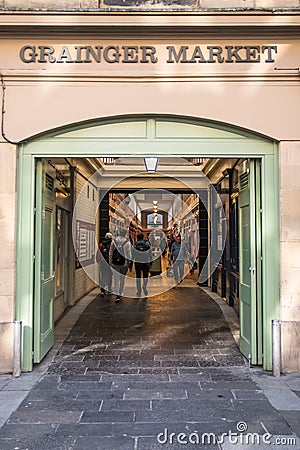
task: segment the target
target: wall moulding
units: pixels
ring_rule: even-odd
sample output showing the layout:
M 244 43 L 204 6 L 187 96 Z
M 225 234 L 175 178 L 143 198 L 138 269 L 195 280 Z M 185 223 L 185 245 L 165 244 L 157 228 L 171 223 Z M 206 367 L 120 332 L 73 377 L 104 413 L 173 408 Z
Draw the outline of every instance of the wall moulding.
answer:
M 68 28 L 83 27 L 89 28 L 95 26 L 114 27 L 118 27 L 122 28 L 130 26 L 136 29 L 142 27 L 163 27 L 166 29 L 174 29 L 174 27 L 182 27 L 186 29 L 191 26 L 212 28 L 219 27 L 229 28 L 243 26 L 247 27 L 251 26 L 262 29 L 282 26 L 286 28 L 300 27 L 300 7 L 292 11 L 291 10 L 281 11 L 264 11 L 260 10 L 242 11 L 185 11 L 132 11 L 91 11 L 21 11 L 9 11 L 0 9 L 0 27 L 12 27 L 16 26 L 24 28 L 28 27 L 37 26 L 40 30 L 46 26 L 58 28 L 64 26 Z M 172 17 L 171 21 L 168 17 Z

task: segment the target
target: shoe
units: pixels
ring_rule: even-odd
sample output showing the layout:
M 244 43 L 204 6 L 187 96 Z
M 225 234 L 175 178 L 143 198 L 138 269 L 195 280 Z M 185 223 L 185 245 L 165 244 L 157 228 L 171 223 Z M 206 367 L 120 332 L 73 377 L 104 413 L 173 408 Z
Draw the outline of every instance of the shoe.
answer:
M 101 297 L 104 297 L 105 295 L 105 291 L 101 291 Z
M 144 287 L 143 290 L 145 295 L 147 296 L 148 295 L 148 291 L 146 287 Z
M 119 303 L 122 298 L 121 296 L 117 296 L 115 300 L 115 303 Z
M 141 291 L 137 291 L 136 294 L 137 297 L 140 297 L 141 295 Z

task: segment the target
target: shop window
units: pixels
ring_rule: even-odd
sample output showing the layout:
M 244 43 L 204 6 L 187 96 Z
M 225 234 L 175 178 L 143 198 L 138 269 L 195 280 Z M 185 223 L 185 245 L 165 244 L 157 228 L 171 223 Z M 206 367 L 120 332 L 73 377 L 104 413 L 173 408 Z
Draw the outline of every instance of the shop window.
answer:
M 154 213 L 152 214 L 148 214 L 147 217 L 147 228 L 163 228 L 163 216 L 162 214 Z

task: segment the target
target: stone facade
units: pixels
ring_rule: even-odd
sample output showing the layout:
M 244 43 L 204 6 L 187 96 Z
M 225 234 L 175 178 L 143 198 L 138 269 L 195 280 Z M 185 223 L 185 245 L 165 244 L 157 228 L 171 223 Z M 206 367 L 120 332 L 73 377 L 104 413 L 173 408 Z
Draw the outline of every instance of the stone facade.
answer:
M 300 296 L 300 288 L 298 282 L 300 266 L 299 254 L 300 246 L 300 233 L 298 224 L 300 219 L 299 195 L 300 189 L 300 160 L 299 156 L 300 152 L 300 146 L 299 142 L 282 142 L 279 149 L 280 167 L 280 221 L 281 277 L 280 296 L 282 340 L 282 368 L 284 373 L 295 372 L 299 372 L 300 368 L 300 304 L 299 300 Z
M 15 315 L 14 303 L 15 293 L 15 240 L 16 218 L 16 148 L 8 143 L 0 142 L 0 224 L 1 246 L 0 271 L 0 315 L 1 319 L 0 328 L 0 338 L 1 342 L 0 351 L 0 372 L 7 372 L 12 370 L 12 361 L 11 357 L 12 353 L 13 331 L 12 325 Z
M 286 31 L 291 31 L 295 24 L 298 28 L 300 0 L 170 0 L 47 0 L 0 0 L 1 16 L 6 27 L 8 22 L 13 24 L 15 15 L 17 26 L 20 15 L 27 29 L 32 25 L 27 20 L 41 22 L 46 18 L 53 21 L 53 36 L 46 35 L 40 40 L 20 39 L 21 28 L 16 38 L 3 44 L 2 63 L 3 78 L 6 84 L 5 131 L 12 141 L 22 141 L 45 131 L 91 119 L 132 114 L 172 114 L 180 116 L 206 118 L 217 122 L 230 124 L 268 136 L 280 142 L 280 251 L 280 319 L 287 324 L 287 339 L 283 339 L 284 367 L 286 371 L 300 370 L 299 351 L 300 289 L 299 285 L 300 213 L 298 198 L 300 193 L 299 172 L 300 165 L 299 106 L 299 80 L 297 68 L 300 44 L 299 39 L 293 41 L 287 36 L 277 39 L 279 51 L 276 66 L 261 67 L 255 63 L 255 70 L 237 64 L 187 65 L 183 64 L 173 65 L 137 64 L 133 69 L 133 65 L 109 64 L 54 64 L 35 71 L 29 63 L 25 69 L 19 55 L 20 48 L 25 45 L 45 45 L 49 41 L 57 49 L 62 42 L 55 42 L 55 27 L 60 31 L 58 22 L 68 17 L 77 19 L 88 24 L 88 16 L 92 17 L 95 36 L 100 31 L 103 18 L 111 23 L 133 24 L 139 14 L 142 26 L 149 24 L 152 17 L 154 26 L 161 19 L 160 26 L 164 32 L 164 25 L 174 24 L 180 15 L 184 20 L 179 26 L 187 27 L 193 18 L 205 25 L 210 14 L 203 11 L 211 9 L 210 19 L 213 26 L 218 11 L 229 9 L 251 11 L 244 14 L 220 13 L 225 29 L 232 18 L 231 29 L 237 24 L 244 26 L 245 34 L 240 42 L 248 44 L 248 23 L 254 25 L 256 20 L 268 27 L 271 17 L 276 19 L 276 27 L 280 20 L 286 21 Z M 17 195 L 16 191 L 17 147 L 2 140 L 0 147 L 0 229 L 1 236 L 0 285 L 0 372 L 12 371 L 12 323 L 18 315 L 15 310 L 16 288 L 16 235 L 24 225 L 19 214 L 18 230 L 16 222 Z M 85 37 L 81 40 L 84 45 L 94 46 L 98 43 Z M 261 14 L 250 13 L 256 8 L 265 8 L 272 11 Z M 65 44 L 74 47 L 74 37 L 66 35 Z M 106 14 L 105 9 L 119 8 L 122 13 Z M 183 14 L 168 14 L 169 9 L 181 8 Z M 138 14 L 130 14 L 130 8 L 145 10 Z M 90 14 L 76 13 L 80 10 L 95 10 Z M 17 14 L 22 10 L 33 10 L 32 14 Z M 29 318 L 32 304 L 26 298 Z M 152 15 L 145 11 L 157 8 L 158 13 Z M 117 45 L 123 45 L 124 35 L 120 35 Z M 159 9 L 167 12 L 167 22 Z M 227 45 L 232 43 L 220 40 L 219 45 Z M 291 347 L 290 341 L 294 345 L 292 353 L 285 350 Z M 139 45 L 152 41 L 136 40 Z M 243 23 L 241 16 L 247 17 L 247 24 Z M 191 79 L 197 81 L 191 90 Z M 167 77 L 176 77 L 166 84 Z M 163 44 L 153 41 L 157 48 Z M 75 97 L 77 107 L 72 107 Z M 282 7 L 287 13 L 279 13 Z M 286 74 L 281 68 L 287 68 Z
M 184 8 L 190 9 L 191 8 L 199 10 L 214 9 L 218 10 L 227 9 L 241 9 L 245 10 L 250 9 L 286 9 L 295 8 L 300 9 L 300 0 L 43 0 L 0 0 L 0 7 L 4 9 L 25 9 L 29 10 L 34 9 L 59 10 L 94 9 L 109 8 L 114 7 L 147 9 Z

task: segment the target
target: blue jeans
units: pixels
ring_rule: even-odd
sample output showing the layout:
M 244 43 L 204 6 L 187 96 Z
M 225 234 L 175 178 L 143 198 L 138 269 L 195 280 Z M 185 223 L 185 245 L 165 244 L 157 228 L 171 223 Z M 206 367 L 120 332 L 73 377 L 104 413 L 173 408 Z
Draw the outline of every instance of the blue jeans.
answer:
M 108 292 L 111 292 L 112 286 L 112 272 L 111 268 L 106 261 L 102 261 L 99 265 L 99 275 L 100 279 L 99 282 L 101 289 L 102 293 L 107 287 Z
M 179 283 L 184 277 L 184 260 L 178 260 L 178 259 L 173 263 L 174 276 L 176 283 Z
M 123 294 L 125 280 L 125 276 L 128 270 L 128 266 L 127 265 L 123 266 L 117 266 L 113 265 L 112 268 L 115 270 L 114 275 L 114 289 L 117 296 L 122 296 Z

